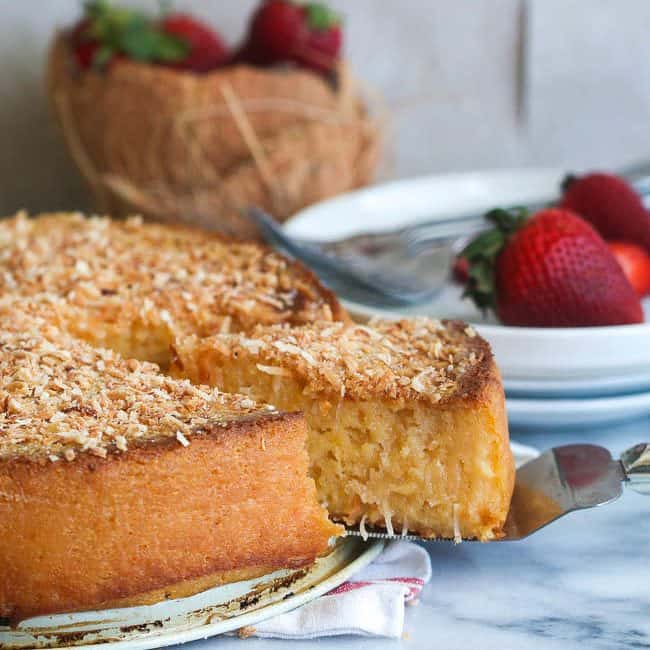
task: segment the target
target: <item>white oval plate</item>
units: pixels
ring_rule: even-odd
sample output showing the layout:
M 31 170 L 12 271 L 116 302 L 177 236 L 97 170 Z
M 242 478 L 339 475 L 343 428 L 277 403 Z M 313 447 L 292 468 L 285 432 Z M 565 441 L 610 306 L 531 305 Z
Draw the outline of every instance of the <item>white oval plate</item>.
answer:
M 148 606 L 37 617 L 24 621 L 15 629 L 0 627 L 0 646 L 3 650 L 39 647 L 57 648 L 80 647 L 96 650 L 110 646 L 111 650 L 145 650 L 179 644 L 220 634 L 248 626 L 293 609 L 330 591 L 372 562 L 384 548 L 385 542 L 364 542 L 357 538 L 346 538 L 339 541 L 332 552 L 305 569 L 277 572 L 252 580 L 225 585 L 208 590 L 188 598 L 167 601 Z
M 485 318 L 466 300 L 461 300 L 459 288 L 450 286 L 430 303 L 397 312 L 383 311 L 352 303 L 345 303 L 353 314 L 364 316 L 378 315 L 389 317 L 418 314 L 467 320 L 475 324 L 482 335 L 491 343 L 506 384 L 511 381 L 553 382 L 557 389 L 562 382 L 579 382 L 583 391 L 597 394 L 608 381 L 625 382 L 629 390 L 646 389 L 650 367 L 650 324 L 592 328 L 529 328 L 507 327 Z M 389 229 L 424 219 L 447 218 L 474 211 L 544 199 L 555 194 L 565 172 L 555 169 L 531 169 L 447 174 L 394 182 L 350 193 L 308 208 L 294 216 L 285 226 L 289 234 L 307 239 L 332 239 L 365 231 Z M 650 303 L 646 300 L 646 314 L 650 317 Z
M 590 399 L 527 399 L 507 398 L 507 410 L 510 427 L 518 428 L 553 429 L 575 427 L 590 427 L 635 419 L 650 415 L 650 392 L 638 394 Z

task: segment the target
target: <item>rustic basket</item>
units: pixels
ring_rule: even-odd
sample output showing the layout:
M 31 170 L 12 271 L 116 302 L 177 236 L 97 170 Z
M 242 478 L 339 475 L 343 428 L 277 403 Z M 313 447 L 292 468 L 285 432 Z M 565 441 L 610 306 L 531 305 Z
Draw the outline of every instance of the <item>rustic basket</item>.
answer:
M 380 156 L 381 128 L 369 114 L 345 66 L 341 67 L 336 88 L 318 75 L 295 69 L 263 69 L 239 64 L 201 75 L 123 60 L 102 72 L 79 70 L 65 38 L 59 34 L 51 48 L 48 66 L 48 91 L 72 157 L 91 188 L 99 211 L 118 216 L 137 212 L 152 220 L 190 223 L 244 237 L 256 237 L 256 233 L 241 216 L 241 211 L 252 204 L 263 207 L 282 221 L 308 204 L 366 184 L 372 180 Z

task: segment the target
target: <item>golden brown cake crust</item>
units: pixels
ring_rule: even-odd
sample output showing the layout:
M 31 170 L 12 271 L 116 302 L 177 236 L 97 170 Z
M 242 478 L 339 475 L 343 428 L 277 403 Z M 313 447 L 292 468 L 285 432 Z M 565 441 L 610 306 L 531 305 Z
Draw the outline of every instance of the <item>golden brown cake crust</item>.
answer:
M 281 326 L 258 327 L 248 333 L 222 334 L 200 340 L 194 338 L 179 342 L 176 346 L 174 360 L 177 374 L 197 378 L 197 372 L 183 373 L 183 367 L 213 350 L 226 357 L 236 358 L 242 352 L 259 360 L 258 369 L 271 375 L 293 376 L 302 381 L 309 392 L 358 400 L 387 399 L 399 401 L 421 401 L 448 406 L 458 401 L 480 400 L 495 371 L 490 345 L 463 321 L 442 321 L 426 318 L 416 318 L 392 321 L 375 319 L 366 325 L 320 322 L 290 328 Z
M 327 550 L 329 537 L 339 533 L 316 501 L 314 481 L 306 478 L 307 458 L 304 446 L 304 420 L 300 414 L 272 414 L 250 421 L 243 420 L 213 427 L 194 437 L 186 448 L 169 438 L 142 441 L 123 454 L 110 454 L 103 458 L 81 453 L 73 462 L 50 463 L 22 456 L 0 459 L 0 516 L 4 524 L 0 536 L 0 554 L 5 568 L 0 576 L 0 615 L 14 622 L 40 614 L 98 608 L 107 604 L 148 602 L 166 592 L 188 595 L 192 590 L 229 577 L 248 577 L 279 568 L 305 566 Z

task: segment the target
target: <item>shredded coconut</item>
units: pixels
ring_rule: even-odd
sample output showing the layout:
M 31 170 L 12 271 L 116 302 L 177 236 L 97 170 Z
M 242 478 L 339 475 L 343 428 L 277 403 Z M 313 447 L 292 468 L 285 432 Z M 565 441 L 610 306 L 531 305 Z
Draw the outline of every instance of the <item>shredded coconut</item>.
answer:
M 388 508 L 386 504 L 382 504 L 382 514 L 384 518 L 384 523 L 387 533 L 392 536 L 395 534 L 394 529 L 392 523 L 392 512 Z
M 262 372 L 270 375 L 279 376 L 284 376 L 286 377 L 291 376 L 291 372 L 288 369 L 276 366 L 271 366 L 260 364 L 256 364 L 256 367 Z
M 454 537 L 453 539 L 455 544 L 458 544 L 462 542 L 462 537 L 460 529 L 458 515 L 459 507 L 459 503 L 453 503 L 452 509 L 453 519 L 453 527 Z
M 180 444 L 184 447 L 188 447 L 190 444 L 189 440 L 186 437 L 181 431 L 177 431 L 176 434 L 176 438 Z
M 361 536 L 364 541 L 367 541 L 369 537 L 365 524 L 367 518 L 367 514 L 364 514 L 361 519 L 359 523 L 359 532 Z
M 259 371 L 277 377 L 293 377 L 304 380 L 306 388 L 314 393 L 336 392 L 341 399 L 371 399 L 380 394 L 384 399 L 421 399 L 436 403 L 457 393 L 463 378 L 475 372 L 490 353 L 486 343 L 479 337 L 469 339 L 465 333 L 466 325 L 456 322 L 446 325 L 423 318 L 414 320 L 390 321 L 373 320 L 372 325 L 364 326 L 316 322 L 308 325 L 288 327 L 284 325 L 258 326 L 249 334 L 216 335 L 203 340 L 186 354 L 189 368 L 204 354 L 216 353 L 222 357 L 234 359 L 245 352 L 252 355 Z M 332 395 L 326 398 L 331 402 L 335 401 Z

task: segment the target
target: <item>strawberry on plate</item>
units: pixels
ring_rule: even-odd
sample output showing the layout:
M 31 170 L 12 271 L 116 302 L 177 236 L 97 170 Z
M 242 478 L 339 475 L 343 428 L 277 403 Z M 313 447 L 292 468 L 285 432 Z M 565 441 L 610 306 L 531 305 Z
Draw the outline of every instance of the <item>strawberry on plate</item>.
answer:
M 627 277 L 639 296 L 643 297 L 650 294 L 650 255 L 641 247 L 631 243 L 625 242 L 608 242 L 608 245 Z
M 485 215 L 496 227 L 479 235 L 460 254 L 470 262 L 469 277 L 465 292 L 482 309 L 492 308 L 505 325 L 540 327 L 572 327 L 617 325 L 643 322 L 643 314 L 638 296 L 605 242 L 591 225 L 570 210 L 551 208 L 540 211 L 528 218 L 524 211 L 495 210 Z
M 465 257 L 457 256 L 453 261 L 451 271 L 452 280 L 457 284 L 464 285 L 468 282 L 469 278 L 470 263 Z
M 303 4 L 289 0 L 265 0 L 252 16 L 248 34 L 244 44 L 234 58 L 234 62 L 244 62 L 259 65 L 270 65 L 286 62 L 294 63 L 318 72 L 328 72 L 334 69 L 340 56 L 342 47 L 342 32 L 340 16 L 323 4 L 314 2 Z
M 625 179 L 609 173 L 594 172 L 580 177 L 568 176 L 563 183 L 563 196 L 558 206 L 577 213 L 592 224 L 605 240 L 620 240 L 638 243 L 650 252 L 650 215 L 644 206 L 639 195 Z

